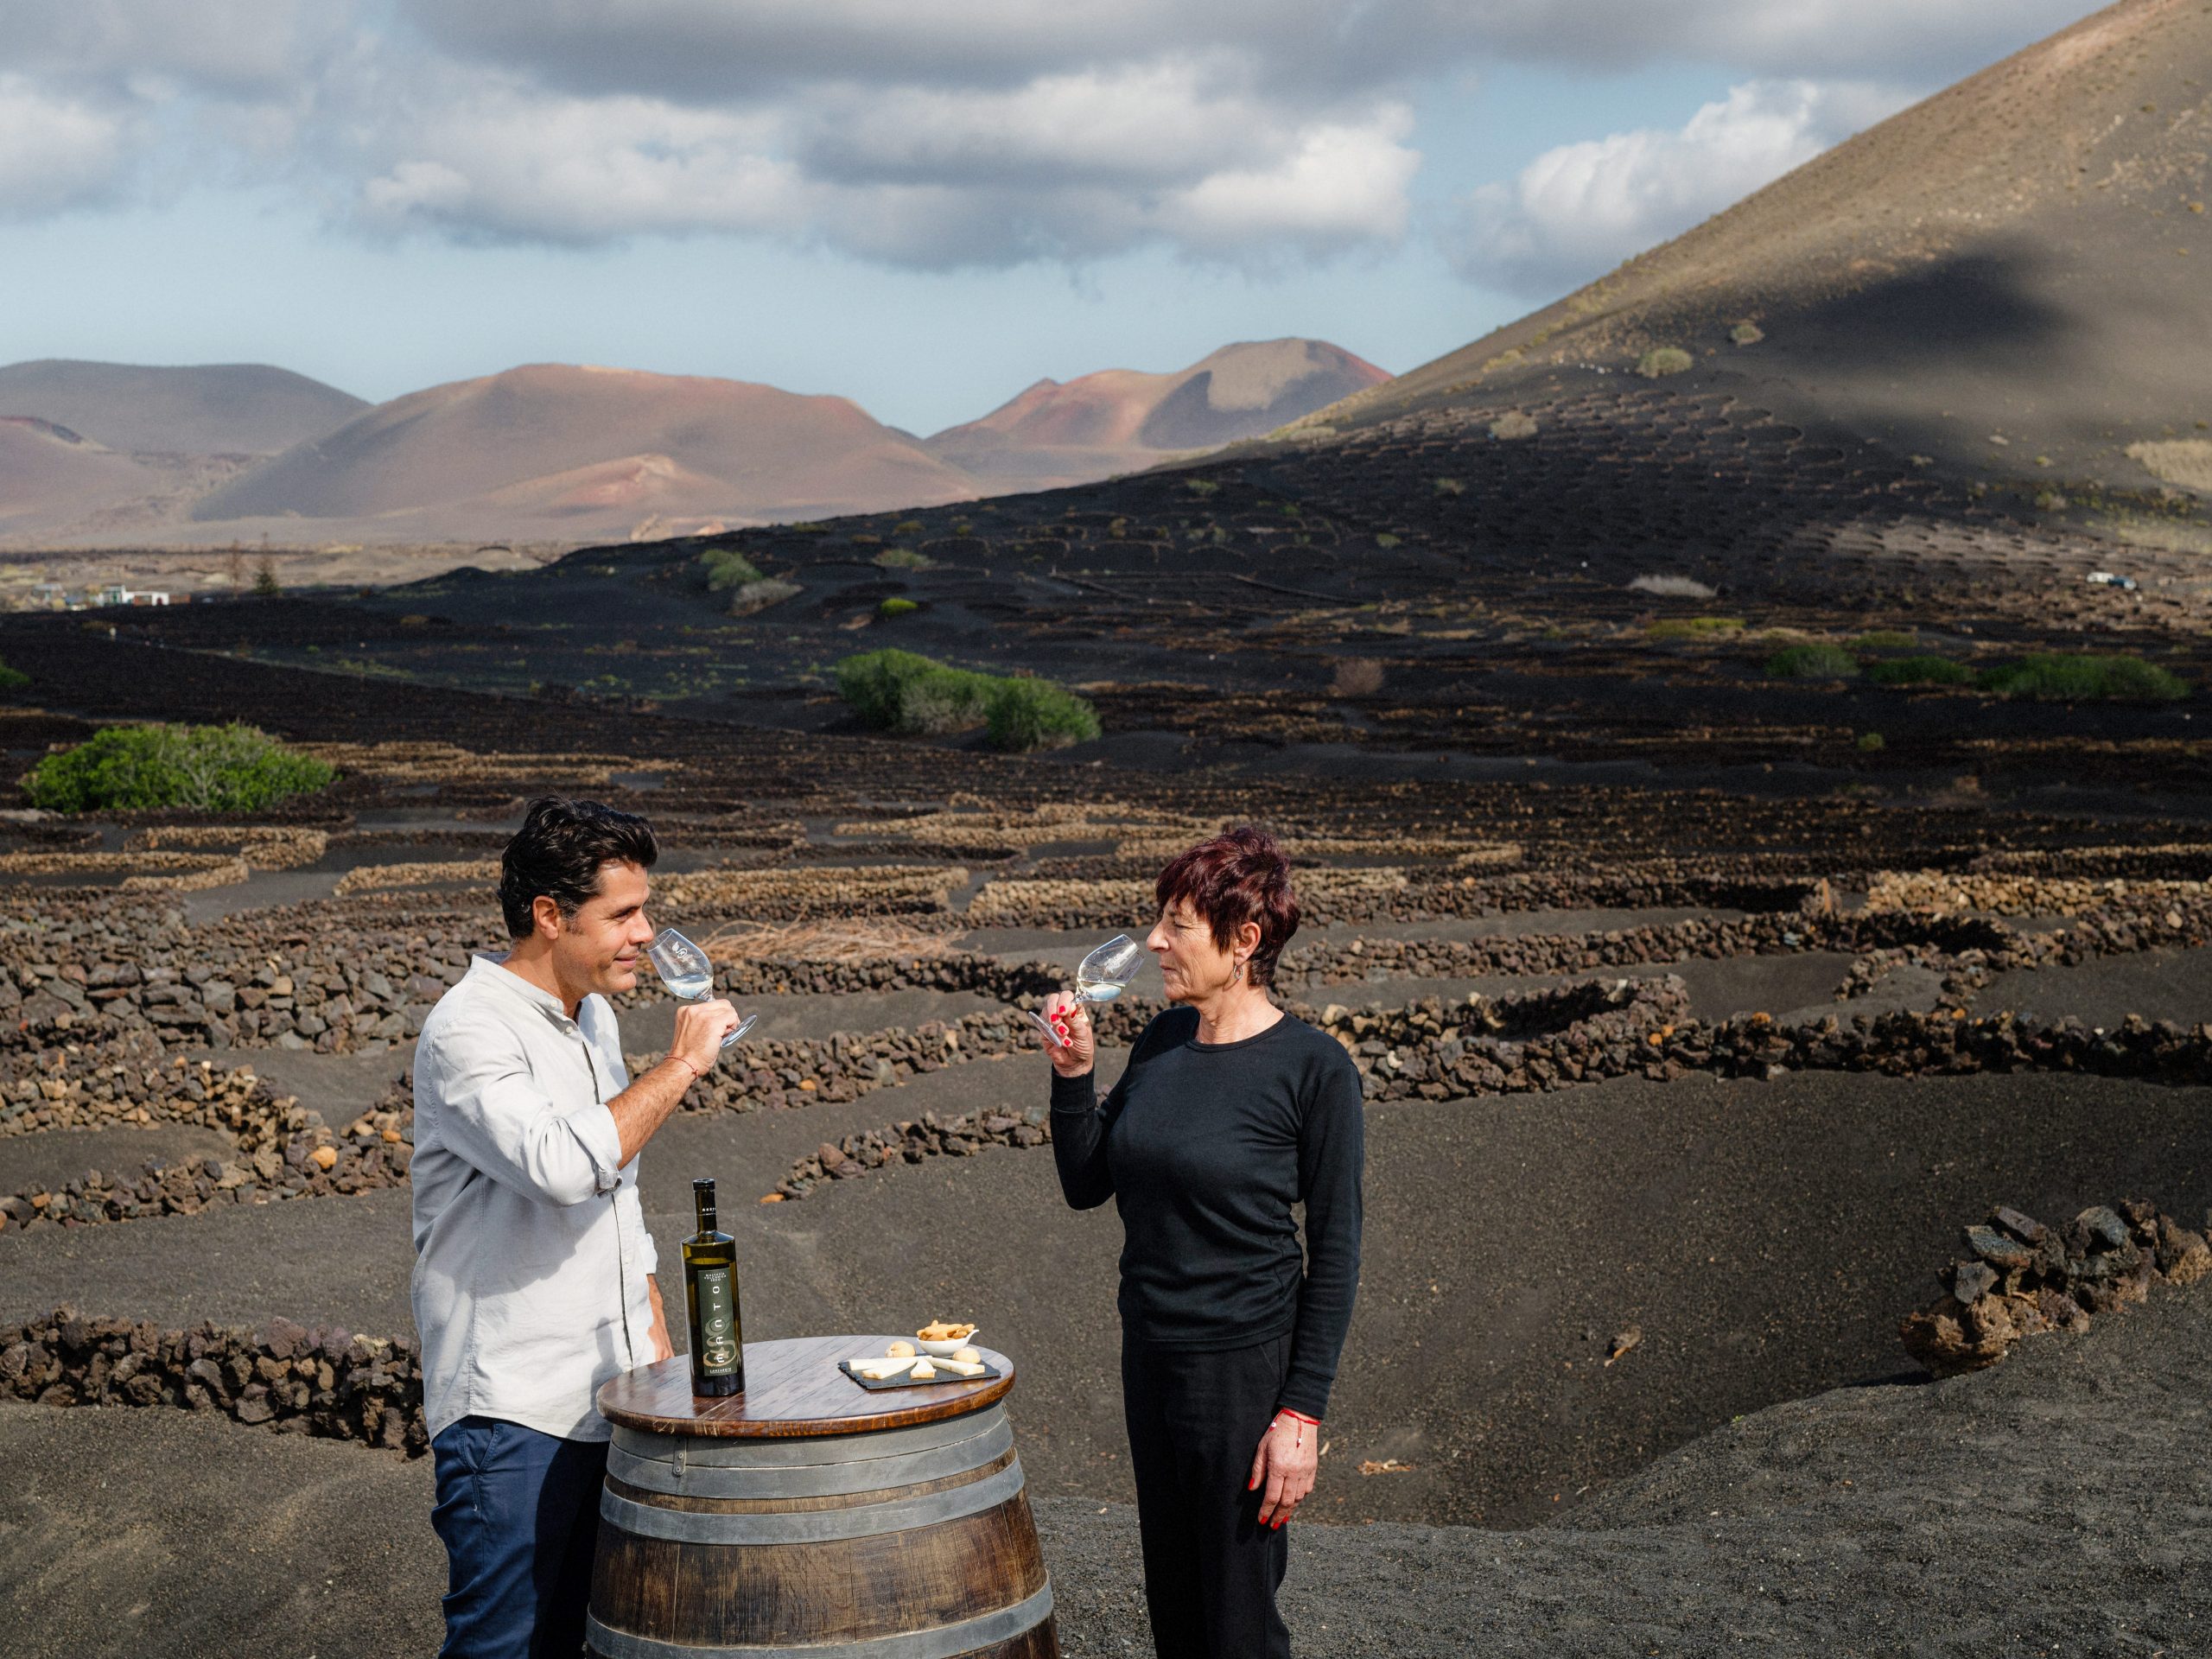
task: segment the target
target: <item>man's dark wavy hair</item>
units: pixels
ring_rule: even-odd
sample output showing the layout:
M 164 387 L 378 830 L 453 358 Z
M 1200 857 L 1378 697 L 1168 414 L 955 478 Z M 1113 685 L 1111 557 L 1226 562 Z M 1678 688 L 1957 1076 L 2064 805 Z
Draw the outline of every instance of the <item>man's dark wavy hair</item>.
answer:
M 601 868 L 608 861 L 631 862 L 650 869 L 658 859 L 658 842 L 646 819 L 591 801 L 575 801 L 547 795 L 530 802 L 521 830 L 508 842 L 502 855 L 499 896 L 510 938 L 522 939 L 534 931 L 533 902 L 538 895 L 552 897 L 564 918 L 570 917 L 598 891 Z

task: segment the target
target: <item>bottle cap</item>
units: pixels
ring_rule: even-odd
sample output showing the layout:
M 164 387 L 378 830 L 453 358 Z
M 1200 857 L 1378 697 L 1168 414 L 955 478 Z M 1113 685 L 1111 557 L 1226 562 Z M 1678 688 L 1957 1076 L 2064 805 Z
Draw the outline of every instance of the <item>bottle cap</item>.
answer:
M 715 1178 L 695 1178 L 692 1184 L 696 1193 L 711 1197 L 714 1192 L 715 1185 Z

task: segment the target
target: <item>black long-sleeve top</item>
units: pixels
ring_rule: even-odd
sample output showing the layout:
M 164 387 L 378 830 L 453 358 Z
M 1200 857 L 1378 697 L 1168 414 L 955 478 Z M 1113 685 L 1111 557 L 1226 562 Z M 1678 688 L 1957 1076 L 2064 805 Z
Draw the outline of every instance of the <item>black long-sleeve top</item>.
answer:
M 1138 1040 L 1123 1076 L 1101 1106 L 1090 1076 L 1052 1078 L 1053 1150 L 1064 1192 L 1071 1207 L 1088 1210 L 1114 1198 L 1125 1226 L 1118 1305 L 1126 1333 L 1145 1344 L 1198 1351 L 1238 1348 L 1294 1332 L 1290 1365 L 1278 1406 L 1323 1417 L 1358 1287 L 1364 1127 L 1360 1076 L 1335 1039 L 1288 1014 L 1259 1035 L 1229 1044 L 1199 1043 L 1196 1010 L 1179 1007 L 1155 1017 Z M 1303 1257 L 1293 1205 L 1306 1205 Z

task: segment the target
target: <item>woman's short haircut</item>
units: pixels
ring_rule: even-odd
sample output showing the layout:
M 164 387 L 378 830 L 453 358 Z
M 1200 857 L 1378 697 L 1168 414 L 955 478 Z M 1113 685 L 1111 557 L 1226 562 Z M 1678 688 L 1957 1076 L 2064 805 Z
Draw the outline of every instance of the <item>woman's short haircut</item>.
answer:
M 1240 826 L 1184 851 L 1168 864 L 1156 880 L 1156 897 L 1163 912 L 1185 899 L 1209 925 L 1217 948 L 1229 950 L 1240 927 L 1247 922 L 1257 924 L 1261 938 L 1246 966 L 1252 983 L 1269 987 L 1281 951 L 1297 929 L 1301 913 L 1291 884 L 1289 862 L 1273 837 L 1255 826 Z
M 645 819 L 590 801 L 573 801 L 549 795 L 530 802 L 522 828 L 507 844 L 502 855 L 499 896 L 510 938 L 522 939 L 534 931 L 534 899 L 540 895 L 553 899 L 565 919 L 598 893 L 601 866 L 613 861 L 651 868 L 658 859 L 658 843 Z

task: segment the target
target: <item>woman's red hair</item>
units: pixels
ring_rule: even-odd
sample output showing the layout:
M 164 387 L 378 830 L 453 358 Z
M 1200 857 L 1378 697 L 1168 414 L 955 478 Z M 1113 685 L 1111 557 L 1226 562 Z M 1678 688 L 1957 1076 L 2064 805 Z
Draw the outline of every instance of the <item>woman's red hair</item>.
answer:
M 1217 948 L 1229 950 L 1239 928 L 1248 921 L 1258 925 L 1261 938 L 1246 966 L 1251 982 L 1263 988 L 1270 986 L 1281 950 L 1297 930 L 1301 912 L 1292 887 L 1289 863 L 1275 840 L 1265 831 L 1249 825 L 1238 827 L 1182 852 L 1164 868 L 1154 885 L 1157 899 L 1163 912 L 1185 899 L 1208 923 Z

